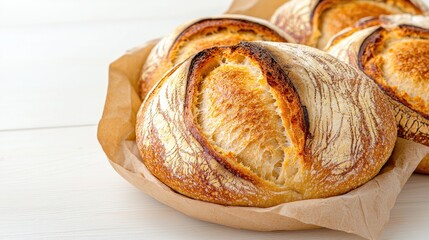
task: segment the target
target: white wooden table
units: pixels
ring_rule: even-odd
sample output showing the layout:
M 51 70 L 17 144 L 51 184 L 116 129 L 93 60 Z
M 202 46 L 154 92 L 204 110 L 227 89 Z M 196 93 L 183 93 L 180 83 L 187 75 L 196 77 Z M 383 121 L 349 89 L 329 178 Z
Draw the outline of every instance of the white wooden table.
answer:
M 229 0 L 215 1 L 183 0 L 179 1 L 169 0 L 146 1 L 142 0 L 73 0 L 0 0 L 0 239 L 66 239 L 70 238 L 157 239 L 361 239 L 353 235 L 322 229 L 308 231 L 276 232 L 263 233 L 233 229 L 192 219 L 152 199 L 122 179 L 110 166 L 96 139 L 96 125 L 101 115 L 106 93 L 108 64 L 121 55 L 126 50 L 152 39 L 166 34 L 178 24 L 197 17 L 217 14 L 223 12 L 229 4 Z M 429 176 L 414 175 L 406 185 L 391 214 L 391 219 L 381 239 L 426 239 L 429 234 Z

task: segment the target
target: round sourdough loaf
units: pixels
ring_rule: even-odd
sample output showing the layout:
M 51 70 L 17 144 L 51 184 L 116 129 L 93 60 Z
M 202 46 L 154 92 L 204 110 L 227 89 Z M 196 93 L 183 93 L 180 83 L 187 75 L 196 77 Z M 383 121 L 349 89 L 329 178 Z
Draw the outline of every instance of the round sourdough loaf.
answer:
M 249 42 L 231 46 L 210 48 L 199 53 L 174 67 L 156 84 L 143 103 L 137 117 L 136 140 L 144 163 L 154 176 L 177 192 L 195 199 L 226 205 L 266 207 L 297 200 L 327 197 L 342 194 L 358 187 L 373 178 L 380 170 L 389 157 L 395 144 L 397 132 L 393 110 L 385 95 L 362 73 L 319 50 L 301 45 L 284 43 L 260 42 Z

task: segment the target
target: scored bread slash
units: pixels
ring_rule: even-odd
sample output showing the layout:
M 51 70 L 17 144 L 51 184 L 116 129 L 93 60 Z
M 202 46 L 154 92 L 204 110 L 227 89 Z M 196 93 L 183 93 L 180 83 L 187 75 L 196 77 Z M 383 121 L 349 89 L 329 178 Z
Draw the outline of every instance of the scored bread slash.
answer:
M 419 0 L 397 0 L 393 1 L 385 0 L 354 0 L 350 1 L 336 0 L 292 0 L 287 2 L 276 10 L 271 19 L 271 22 L 293 37 L 296 42 L 321 49 L 324 49 L 331 38 L 333 36 L 345 28 L 353 26 L 360 19 L 371 16 L 376 17 L 382 15 L 411 13 L 412 14 L 429 14 L 428 8 Z
M 351 28 L 335 37 L 328 48 L 328 52 L 339 59 L 351 64 L 365 73 L 378 85 L 388 97 L 395 109 L 398 128 L 398 136 L 410 140 L 429 146 L 429 16 L 391 15 L 366 20 L 362 22 L 356 28 Z M 427 156 L 415 170 L 420 173 L 429 174 L 429 156 Z M 367 22 L 371 22 L 371 27 L 361 29 L 361 25 L 365 26 Z
M 259 40 L 279 42 L 294 42 L 294 40 L 275 26 L 264 20 L 256 18 L 238 15 L 223 15 L 216 17 L 204 18 L 194 20 L 177 28 L 171 33 L 160 41 L 152 51 L 143 67 L 141 79 L 139 83 L 140 95 L 141 99 L 144 99 L 146 95 L 168 70 L 175 66 L 189 57 L 205 49 L 217 46 L 235 45 L 242 41 L 254 41 Z

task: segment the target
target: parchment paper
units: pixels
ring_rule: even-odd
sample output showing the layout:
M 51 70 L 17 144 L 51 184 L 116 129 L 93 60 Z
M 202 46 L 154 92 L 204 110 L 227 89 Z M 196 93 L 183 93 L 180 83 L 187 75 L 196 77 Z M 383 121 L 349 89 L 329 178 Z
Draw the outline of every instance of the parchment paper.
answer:
M 241 14 L 261 18 L 269 20 L 277 8 L 290 0 L 233 0 L 229 8 L 226 13 L 231 14 Z
M 314 199 L 287 203 L 268 208 L 238 207 L 223 206 L 191 199 L 175 192 L 155 178 L 146 168 L 142 162 L 135 140 L 135 125 L 136 117 L 141 101 L 137 93 L 137 81 L 141 74 L 142 67 L 150 51 L 158 40 L 154 40 L 140 47 L 129 51 L 110 65 L 108 91 L 103 114 L 98 127 L 98 139 L 111 164 L 120 175 L 141 190 L 159 201 L 192 217 L 206 221 L 237 228 L 261 231 L 310 229 L 310 228 L 323 227 L 355 234 L 370 239 L 377 239 L 380 235 L 384 226 L 388 221 L 391 210 L 401 189 L 420 161 L 429 151 L 428 147 L 402 139 L 398 138 L 392 157 L 377 177 L 359 188 L 343 195 L 324 199 Z M 263 1 L 244 1 L 238 0 L 232 4 L 229 13 L 236 13 L 238 8 L 243 13 L 250 9 Z

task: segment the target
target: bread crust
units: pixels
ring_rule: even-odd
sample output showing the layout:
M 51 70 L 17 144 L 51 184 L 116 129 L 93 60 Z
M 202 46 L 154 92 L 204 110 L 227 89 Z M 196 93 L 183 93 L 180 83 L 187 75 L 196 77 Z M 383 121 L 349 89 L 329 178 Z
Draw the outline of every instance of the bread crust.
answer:
M 298 96 L 293 86 L 283 71 L 270 55 L 268 52 L 250 44 L 244 43 L 239 46 L 233 46 L 229 48 L 232 53 L 226 53 L 224 48 L 212 48 L 197 55 L 193 59 L 188 77 L 187 92 L 185 103 L 185 122 L 190 132 L 203 148 L 227 169 L 236 175 L 250 181 L 255 184 L 256 182 L 251 180 L 256 179 L 253 172 L 241 167 L 221 156 L 215 148 L 210 144 L 196 120 L 195 111 L 192 109 L 195 105 L 198 85 L 203 79 L 200 77 L 207 75 L 202 70 L 207 64 L 210 65 L 209 61 L 220 61 L 217 59 L 212 59 L 221 56 L 225 58 L 233 57 L 234 54 L 245 56 L 258 63 L 263 75 L 271 89 L 277 93 L 281 98 L 277 99 L 279 107 L 287 120 L 291 119 L 291 124 L 286 128 L 291 139 L 297 146 L 298 155 L 303 156 L 306 133 L 306 122 L 309 122 L 306 118 Z M 246 115 L 242 116 L 243 120 L 251 119 L 253 114 L 257 110 L 255 109 Z M 255 121 L 251 123 L 257 126 L 258 122 Z M 231 98 L 235 96 L 230 95 L 225 98 Z
M 243 41 L 264 40 L 268 41 L 293 42 L 293 39 L 268 22 L 263 20 L 245 16 L 233 15 L 225 15 L 217 17 L 197 19 L 177 28 L 170 34 L 162 39 L 154 48 L 148 57 L 148 59 L 143 67 L 141 79 L 138 84 L 139 94 L 142 99 L 168 70 L 182 61 L 204 49 L 216 46 L 233 45 Z
M 384 16 L 375 21 L 381 26 L 372 27 L 365 29 L 352 29 L 347 32 L 336 36 L 336 39 L 329 48 L 329 52 L 340 59 L 352 64 L 364 72 L 379 85 L 385 94 L 389 96 L 391 102 L 395 109 L 398 128 L 398 136 L 429 146 L 429 98 L 427 89 L 429 85 L 429 33 L 429 17 L 414 17 L 406 15 Z M 429 174 L 429 165 L 428 156 L 417 168 L 417 172 Z
M 429 120 L 429 106 L 424 100 L 420 101 L 413 101 L 412 97 L 408 93 L 403 93 L 395 86 L 388 83 L 386 78 L 386 74 L 383 70 L 383 67 L 389 59 L 380 60 L 381 54 L 389 47 L 387 41 L 393 41 L 397 39 L 401 39 L 410 38 L 411 44 L 406 45 L 407 48 L 414 47 L 409 45 L 419 42 L 420 44 L 411 49 L 415 52 L 402 52 L 408 49 L 399 48 L 402 46 L 396 44 L 394 49 L 388 49 L 395 57 L 390 61 L 396 61 L 393 71 L 399 72 L 406 79 L 406 74 L 412 78 L 418 78 L 424 81 L 429 81 L 429 29 L 408 25 L 399 25 L 398 27 L 388 30 L 384 28 L 379 28 L 364 41 L 360 50 L 359 59 L 359 67 L 369 76 L 378 83 L 381 88 L 392 98 L 398 101 L 417 112 L 425 118 Z M 404 80 L 404 84 L 412 84 Z M 417 86 L 410 86 L 410 88 L 417 88 Z
M 359 19 L 372 16 L 377 17 L 381 15 L 410 13 L 411 14 L 429 14 L 428 9 L 421 0 L 412 1 L 408 0 L 377 0 L 369 1 L 355 0 L 351 1 L 339 0 L 291 0 L 278 9 L 271 18 L 271 22 L 293 37 L 299 43 L 323 49 L 326 47 L 328 42 L 331 37 L 345 28 L 353 26 Z
M 362 185 L 377 174 L 390 155 L 396 139 L 396 127 L 393 111 L 378 88 L 361 73 L 320 51 L 300 45 L 260 42 L 224 47 L 217 47 L 205 50 L 182 63 L 166 74 L 149 94 L 141 107 L 137 117 L 136 134 L 138 147 L 144 163 L 154 176 L 179 193 L 195 199 L 226 205 L 266 207 L 297 200 L 332 196 L 344 193 Z M 261 151 L 254 151 L 256 157 L 261 157 L 264 152 L 276 152 L 269 140 L 275 135 L 282 150 L 280 172 L 267 174 L 261 166 L 274 164 L 265 159 L 256 163 L 241 156 L 234 147 L 250 139 Z M 215 136 L 210 130 L 214 127 L 223 131 Z M 278 118 L 269 118 L 271 109 Z M 233 134 L 241 136 L 230 141 Z M 201 119 L 209 121 L 208 128 Z M 216 119 L 224 119 L 218 123 Z

